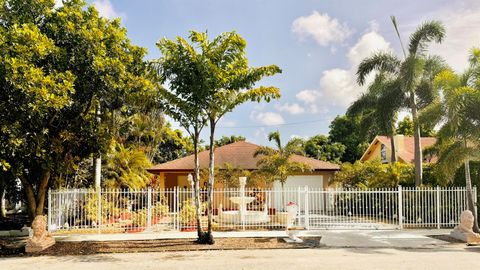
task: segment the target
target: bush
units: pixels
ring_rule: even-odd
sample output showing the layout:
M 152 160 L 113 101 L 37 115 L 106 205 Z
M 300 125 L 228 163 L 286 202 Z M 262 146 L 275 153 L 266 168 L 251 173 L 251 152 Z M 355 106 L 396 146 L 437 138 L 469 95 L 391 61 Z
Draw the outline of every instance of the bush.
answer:
M 333 181 L 340 184 L 344 187 L 369 188 L 380 188 L 395 187 L 399 185 L 408 186 L 412 186 L 414 183 L 414 169 L 413 165 L 396 162 L 394 163 L 383 164 L 378 160 L 364 162 L 358 161 L 353 164 L 347 162 L 347 163 L 342 164 L 340 171 L 335 174 Z

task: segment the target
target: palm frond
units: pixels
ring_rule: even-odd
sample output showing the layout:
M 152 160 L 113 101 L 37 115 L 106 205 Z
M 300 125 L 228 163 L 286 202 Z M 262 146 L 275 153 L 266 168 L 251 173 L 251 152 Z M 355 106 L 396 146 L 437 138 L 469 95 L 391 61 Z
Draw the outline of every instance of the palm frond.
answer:
M 432 42 L 441 43 L 445 35 L 446 29 L 440 21 L 428 21 L 419 26 L 414 33 L 410 36 L 409 51 L 409 55 L 415 57 L 418 55 L 423 55 L 426 49 L 427 43 Z
M 378 52 L 369 57 L 365 58 L 359 65 L 356 73 L 357 77 L 357 82 L 359 85 L 363 85 L 367 77 L 371 72 L 376 71 L 390 73 L 396 73 L 398 70 L 401 62 L 394 54 L 387 52 Z

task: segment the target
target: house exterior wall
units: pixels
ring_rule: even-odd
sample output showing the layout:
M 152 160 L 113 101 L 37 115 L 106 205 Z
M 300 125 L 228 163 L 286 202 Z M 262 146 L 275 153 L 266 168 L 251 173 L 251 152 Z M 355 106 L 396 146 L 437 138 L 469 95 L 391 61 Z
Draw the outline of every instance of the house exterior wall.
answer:
M 391 151 L 388 146 L 384 146 L 386 153 L 385 157 L 386 157 L 385 161 L 382 160 L 382 154 L 381 156 L 382 146 L 383 144 L 379 141 L 377 140 L 367 153 L 362 159 L 362 161 L 376 160 L 380 160 L 383 162 L 387 163 L 391 161 Z

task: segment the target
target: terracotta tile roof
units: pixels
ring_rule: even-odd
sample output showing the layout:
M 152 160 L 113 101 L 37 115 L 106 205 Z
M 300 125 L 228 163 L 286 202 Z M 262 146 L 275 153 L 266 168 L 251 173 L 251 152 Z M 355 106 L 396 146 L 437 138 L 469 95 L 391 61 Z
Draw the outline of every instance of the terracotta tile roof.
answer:
M 406 162 L 414 162 L 414 137 L 410 136 L 403 136 L 404 142 L 403 150 L 398 152 L 398 156 Z M 435 144 L 437 138 L 433 137 L 421 137 L 421 142 L 422 150 L 424 150 L 429 147 Z M 377 136 L 376 139 L 377 139 L 388 148 L 390 149 L 391 147 L 390 138 L 386 136 Z M 437 158 L 433 156 L 430 162 L 435 162 Z
M 225 163 L 229 163 L 236 167 L 244 169 L 253 170 L 257 169 L 257 162 L 261 157 L 253 158 L 254 153 L 259 146 L 248 142 L 243 141 L 241 142 L 237 142 L 220 147 L 215 149 L 215 165 L 221 168 L 223 167 Z M 194 155 L 184 157 L 164 163 L 159 164 L 147 169 L 149 172 L 156 173 L 164 171 L 192 171 L 194 168 Z M 291 159 L 297 162 L 302 162 L 310 165 L 313 170 L 338 170 L 340 169 L 339 165 L 298 155 L 294 155 Z M 199 153 L 200 168 L 207 168 L 209 160 L 209 151 L 203 151 Z

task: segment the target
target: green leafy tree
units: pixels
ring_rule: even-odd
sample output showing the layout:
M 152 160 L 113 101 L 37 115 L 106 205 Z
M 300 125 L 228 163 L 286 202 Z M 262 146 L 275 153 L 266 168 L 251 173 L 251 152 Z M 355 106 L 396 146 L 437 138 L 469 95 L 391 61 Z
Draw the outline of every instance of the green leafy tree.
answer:
M 163 136 L 161 142 L 157 145 L 158 151 L 157 155 L 153 159 L 153 163 L 162 163 L 184 157 L 192 153 L 193 151 L 193 147 L 192 142 L 190 138 L 184 136 L 181 130 L 177 129 L 172 129 L 170 125 L 168 124 L 162 128 L 162 132 Z
M 120 20 L 110 20 L 101 17 L 93 6 L 87 7 L 83 0 L 66 1 L 62 7 L 55 9 L 53 0 L 6 0 L 0 2 L 0 144 L 1 163 L 3 168 L 9 167 L 12 176 L 9 181 L 20 179 L 27 198 L 30 218 L 43 213 L 47 188 L 76 163 L 95 154 L 105 152 L 113 135 L 111 125 L 113 112 L 126 107 L 133 96 L 154 95 L 152 82 L 147 78 L 148 72 L 147 67 L 143 60 L 146 54 L 145 49 L 132 45 L 126 35 L 126 30 L 120 26 Z
M 109 152 L 106 156 L 107 164 L 106 164 L 104 180 L 105 179 L 104 186 L 108 188 L 125 189 L 123 188 L 136 189 L 145 188 L 150 182 L 152 175 L 145 170 L 152 165 L 151 163 L 143 151 L 132 147 L 126 147 L 114 141 Z
M 401 134 L 407 136 L 413 136 L 413 122 L 409 116 L 405 116 L 404 119 L 397 124 L 396 132 L 397 134 Z M 430 137 L 435 136 L 435 132 L 431 124 L 425 124 L 421 123 L 420 126 L 420 132 L 422 137 Z
M 397 114 L 403 104 L 402 100 L 406 99 L 402 91 L 398 91 L 399 87 L 398 81 L 392 79 L 392 73 L 382 71 L 376 75 L 375 79 L 369 86 L 367 91 L 348 108 L 347 113 L 352 116 L 358 116 L 360 120 L 361 130 L 364 132 L 371 132 L 373 129 L 382 134 L 387 134 L 390 138 L 392 152 L 391 161 L 394 162 L 397 160 L 396 152 L 396 147 L 394 138 L 395 132 L 395 123 L 397 118 Z
M 269 141 L 273 141 L 276 147 L 276 149 L 266 146 L 259 147 L 254 154 L 254 157 L 260 156 L 258 163 L 259 171 L 266 175 L 269 182 L 279 181 L 283 190 L 288 177 L 300 172 L 310 171 L 312 169 L 306 164 L 293 161 L 290 158 L 295 154 L 304 155 L 302 140 L 297 138 L 291 139 L 284 147 L 281 143 L 280 134 L 277 130 L 276 132 L 271 132 L 268 136 Z M 282 205 L 284 206 L 285 198 L 282 196 Z
M 346 149 L 346 148 L 343 144 L 336 142 L 332 142 L 328 136 L 322 135 L 317 135 L 310 138 L 304 142 L 304 151 L 306 156 L 325 161 L 340 163 L 340 160 Z
M 374 71 L 383 72 L 387 72 L 393 76 L 397 80 L 398 88 L 406 97 L 406 107 L 410 108 L 414 125 L 414 139 L 415 173 L 416 185 L 422 185 L 423 170 L 422 163 L 423 160 L 420 136 L 420 123 L 418 119 L 418 112 L 427 105 L 435 98 L 433 88 L 433 79 L 440 71 L 444 69 L 444 63 L 437 57 L 430 57 L 426 55 L 428 43 L 433 42 L 440 43 L 443 39 L 445 35 L 445 30 L 443 24 L 437 21 L 430 21 L 422 24 L 411 34 L 408 51 L 403 48 L 403 43 L 400 37 L 395 17 L 392 16 L 392 21 L 396 32 L 400 40 L 402 47 L 404 58 L 400 59 L 396 56 L 388 52 L 378 52 L 363 60 L 358 67 L 357 76 L 357 81 L 361 86 L 365 83 L 368 75 Z
M 468 209 L 475 214 L 475 207 L 474 203 L 470 170 L 470 160 L 480 160 L 480 114 L 477 112 L 480 107 L 480 80 L 479 76 L 480 66 L 472 60 L 470 67 L 462 74 L 457 74 L 450 70 L 446 70 L 437 75 L 435 81 L 437 88 L 443 92 L 440 98 L 440 96 L 426 108 L 421 117 L 433 122 L 443 124 L 437 134 L 438 139 L 435 146 L 439 158 L 435 167 L 440 176 L 453 180 L 456 171 L 463 165 L 465 174 L 465 182 L 467 190 L 467 195 Z M 478 233 L 478 223 L 475 221 L 475 229 Z
M 209 94 L 209 89 L 205 88 L 200 82 L 204 82 L 205 70 L 197 70 L 201 69 L 194 60 L 198 60 L 202 57 L 197 54 L 195 47 L 190 44 L 187 40 L 178 36 L 175 40 L 164 38 L 157 42 L 157 46 L 163 55 L 158 59 L 151 61 L 151 67 L 155 70 L 158 75 L 158 90 L 163 100 L 162 105 L 164 112 L 181 125 L 186 130 L 190 137 L 193 145 L 193 153 L 195 162 L 193 179 L 194 186 L 197 232 L 198 237 L 197 242 L 203 242 L 205 237 L 201 225 L 200 178 L 200 167 L 198 155 L 200 145 L 200 135 L 208 120 L 205 110 L 205 102 Z M 168 84 L 167 88 L 163 88 L 162 84 Z
M 353 117 L 346 115 L 342 116 L 336 116 L 334 120 L 330 124 L 329 138 L 331 142 L 336 143 L 340 143 L 346 147 L 344 152 L 340 160 L 342 162 L 350 162 L 352 163 L 361 158 L 364 152 L 367 148 L 369 143 L 375 135 L 373 137 L 369 137 L 366 133 L 362 133 L 362 132 L 358 117 Z
M 234 32 L 228 32 L 221 34 L 212 40 L 208 39 L 207 33 L 191 31 L 189 39 L 191 44 L 187 43 L 191 49 L 184 52 L 183 57 L 184 63 L 176 69 L 182 69 L 188 72 L 186 75 L 190 81 L 191 73 L 198 74 L 194 83 L 201 92 L 207 94 L 199 98 L 200 106 L 207 117 L 210 130 L 209 149 L 209 157 L 208 206 L 208 230 L 204 239 L 199 242 L 214 243 L 212 232 L 213 192 L 215 171 L 214 166 L 215 132 L 217 124 L 223 116 L 241 104 L 250 101 L 259 102 L 263 100 L 269 101 L 273 98 L 279 98 L 280 92 L 278 88 L 274 87 L 256 86 L 255 84 L 266 76 L 272 76 L 282 71 L 274 65 L 259 67 L 250 67 L 245 53 L 246 43 L 242 37 Z
M 396 131 L 397 134 L 401 134 L 407 136 L 413 136 L 414 132 L 413 127 L 413 123 L 410 117 L 406 116 L 405 116 L 403 120 L 398 123 Z

